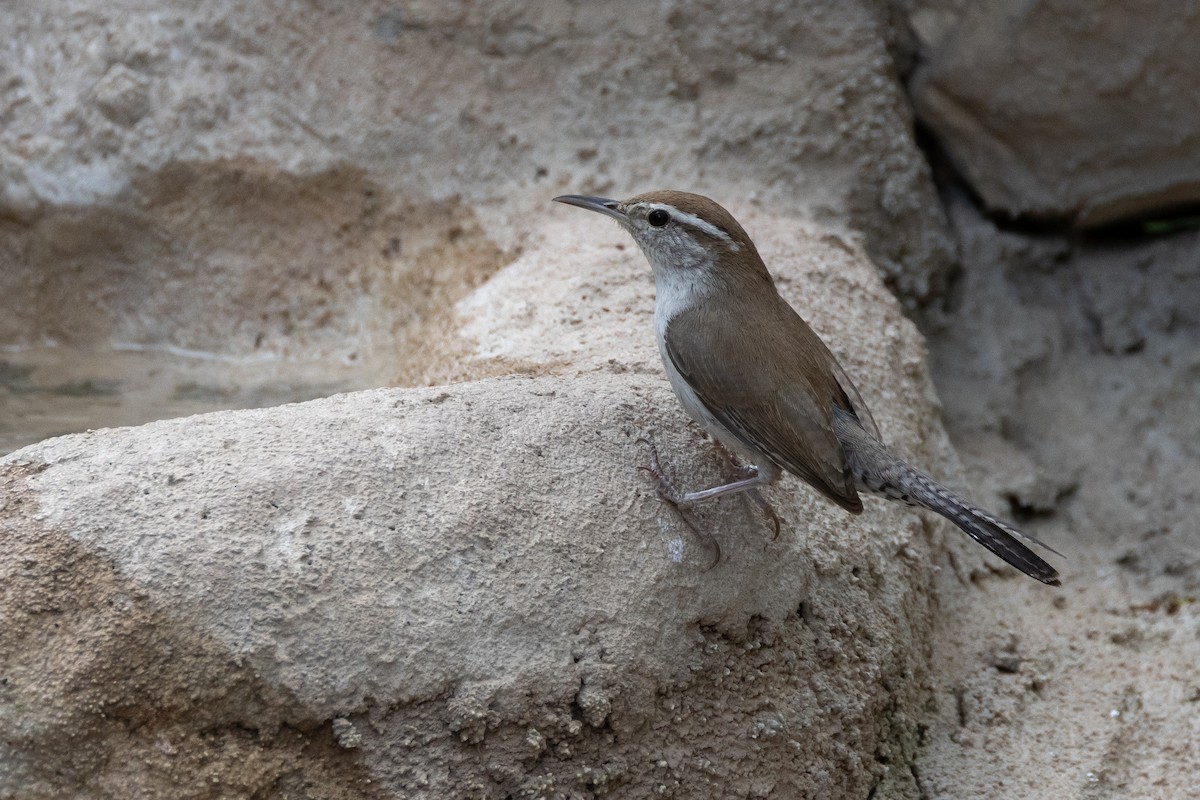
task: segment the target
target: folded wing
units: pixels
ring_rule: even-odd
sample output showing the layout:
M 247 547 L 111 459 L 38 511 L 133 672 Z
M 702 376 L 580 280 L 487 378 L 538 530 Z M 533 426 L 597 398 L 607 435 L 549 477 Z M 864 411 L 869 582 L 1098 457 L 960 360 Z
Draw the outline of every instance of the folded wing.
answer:
M 845 453 L 834 431 L 832 414 L 835 405 L 855 414 L 856 409 L 835 375 L 841 371 L 832 355 L 808 325 L 780 298 L 776 299 L 787 309 L 786 324 L 768 327 L 758 321 L 766 317 L 778 322 L 780 315 L 754 314 L 751 309 L 737 309 L 738 300 L 727 297 L 721 309 L 714 311 L 701 306 L 681 313 L 667 325 L 664 337 L 666 354 L 709 412 L 748 448 L 760 453 L 807 482 L 848 511 L 858 514 L 863 509 Z

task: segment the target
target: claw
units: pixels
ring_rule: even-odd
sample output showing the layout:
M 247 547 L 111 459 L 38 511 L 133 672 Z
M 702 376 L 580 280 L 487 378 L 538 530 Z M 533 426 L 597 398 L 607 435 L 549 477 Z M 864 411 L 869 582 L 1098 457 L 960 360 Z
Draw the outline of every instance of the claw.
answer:
M 691 507 L 691 504 L 686 502 L 667 476 L 662 466 L 658 455 L 657 448 L 652 438 L 644 437 L 638 439 L 638 443 L 645 443 L 650 451 L 650 465 L 641 465 L 637 468 L 650 474 L 655 482 L 657 491 L 662 498 L 677 509 L 681 511 Z
M 661 464 L 655 444 L 649 433 L 647 437 L 640 437 L 635 441 L 646 445 L 650 451 L 651 465 L 639 465 L 637 469 L 648 473 L 654 481 L 657 493 L 676 513 L 685 526 L 714 553 L 713 561 L 706 569 L 711 570 L 721 561 L 721 551 L 719 543 L 713 536 L 701 531 L 683 512 L 692 507 L 692 503 L 687 502 L 672 484 Z
M 778 540 L 781 529 L 781 520 L 768 501 L 763 497 L 757 489 L 746 492 L 760 508 L 769 519 L 774 529 L 772 541 Z

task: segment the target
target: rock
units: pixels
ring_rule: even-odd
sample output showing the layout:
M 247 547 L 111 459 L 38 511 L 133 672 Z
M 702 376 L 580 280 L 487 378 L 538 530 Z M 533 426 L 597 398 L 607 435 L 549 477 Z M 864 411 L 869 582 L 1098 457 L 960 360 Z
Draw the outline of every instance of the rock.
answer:
M 834 227 L 863 241 L 894 288 L 912 304 L 937 291 L 952 263 L 953 254 L 890 55 L 894 34 L 879 3 L 811 1 L 781 10 L 763 0 L 731 8 L 690 0 L 663 5 L 527 3 L 404 4 L 368 12 L 356 7 L 291 7 L 285 26 L 273 9 L 224 0 L 168 4 L 148 16 L 132 1 L 51 0 L 42 16 L 1 15 L 0 35 L 23 44 L 21 57 L 8 59 L 0 99 L 0 201 L 0 251 L 12 265 L 0 275 L 0 294 L 12 299 L 10 313 L 0 316 L 0 343 L 134 342 L 244 356 L 273 353 L 347 356 L 337 344 L 354 338 L 390 342 L 398 324 L 457 301 L 516 252 L 539 239 L 552 196 L 568 191 L 610 191 L 624 195 L 672 185 Z M 465 235 L 445 250 L 487 249 L 488 258 L 445 252 L 449 273 L 424 269 L 415 254 L 458 225 Z M 395 350 L 416 351 L 419 342 L 404 340 Z M 406 362 L 392 371 L 419 372 Z
M 912 79 L 913 100 L 919 119 L 933 131 L 960 172 L 992 213 L 1086 229 L 1167 212 L 1200 201 L 1200 162 L 1194 157 L 1200 142 L 1192 111 L 1200 101 L 1200 66 L 1187 49 L 1200 33 L 1200 11 L 1169 4 L 1080 3 L 1074 0 L 989 0 L 966 5 L 956 26 L 944 35 Z
M 133 126 L 149 111 L 149 80 L 121 63 L 110 68 L 96 85 L 93 91 L 95 102 L 105 117 L 113 122 L 126 126 Z
M 890 770 L 871 753 L 905 764 L 915 755 L 932 623 L 930 585 L 945 524 L 931 524 L 902 508 L 871 501 L 863 517 L 850 517 L 790 478 L 769 493 L 788 524 L 776 540 L 754 504 L 738 498 L 710 504 L 694 516 L 694 531 L 657 497 L 636 468 L 647 456 L 638 438 L 652 431 L 680 484 L 700 486 L 720 480 L 721 463 L 681 413 L 654 361 L 645 264 L 617 232 L 581 214 L 550 226 L 545 246 L 508 265 L 477 293 L 474 361 L 503 360 L 538 377 L 505 377 L 420 389 L 375 390 L 264 410 L 219 413 L 53 439 L 0 461 L 2 594 L 0 792 L 28 796 L 278 796 L 302 792 L 332 796 L 488 797 L 610 793 L 625 797 L 771 794 L 820 797 L 918 796 L 907 770 Z M 745 219 L 788 294 L 845 359 L 890 441 L 936 473 L 954 472 L 953 455 L 938 425 L 920 339 L 859 249 L 813 226 L 751 212 Z M 523 311 L 514 298 L 532 285 L 543 302 Z M 976 550 L 961 550 L 958 564 L 982 563 Z M 565 270 L 561 254 L 569 242 L 578 246 Z
M 3 686 L 0 791 L 36 796 L 113 796 L 106 787 L 163 796 L 190 774 L 232 796 L 288 778 L 331 791 L 338 785 L 390 796 L 504 796 L 541 786 L 549 793 L 588 790 L 598 769 L 623 796 L 650 796 L 658 783 L 677 784 L 693 796 L 712 780 L 737 788 L 764 776 L 791 792 L 820 785 L 825 796 L 859 796 L 881 776 L 849 754 L 892 738 L 911 751 L 916 732 L 897 709 L 916 707 L 928 616 L 928 543 L 918 517 L 876 509 L 862 525 L 792 485 L 780 491 L 784 512 L 798 523 L 774 542 L 753 505 L 733 501 L 705 511 L 698 524 L 721 543 L 722 560 L 713 568 L 711 543 L 687 529 L 641 480 L 639 434 L 657 427 L 660 446 L 687 465 L 702 446 L 678 418 L 657 413 L 674 403 L 660 378 L 592 375 L 584 379 L 503 379 L 420 390 L 377 390 L 260 411 L 229 412 L 60 438 L 21 451 L 5 462 Z M 781 709 L 788 734 L 715 756 L 712 743 L 748 730 L 767 696 Z M 804 771 L 816 763 L 836 777 L 814 782 Z M 528 746 L 531 728 L 548 748 Z M 717 477 L 710 457 L 702 477 Z
M 982 500 L 1002 491 L 1035 515 L 1020 520 L 1029 532 L 1062 552 L 1064 592 L 1045 592 L 1029 582 L 980 582 L 967 591 L 941 590 L 926 743 L 917 765 L 922 789 L 928 798 L 984 797 L 1011 800 L 1078 794 L 1129 797 L 1191 797 L 1200 771 L 1200 749 L 1160 744 L 1193 741 L 1196 708 L 1186 705 L 1200 659 L 1197 606 L 1174 606 L 1173 599 L 1200 595 L 1195 522 L 1200 505 L 1200 283 L 1195 269 L 1200 233 L 1184 232 L 1165 237 L 1029 235 L 984 219 L 975 205 L 959 201 L 949 213 L 962 246 L 963 274 L 953 299 L 926 328 L 944 419 L 969 471 L 988 478 L 974 483 Z
M 644 482 L 641 436 L 652 432 L 681 485 L 715 484 L 722 466 L 671 398 L 652 343 L 650 272 L 631 244 L 599 219 L 548 203 L 564 190 L 621 194 L 672 186 L 714 194 L 748 224 L 784 291 L 844 359 L 893 445 L 942 477 L 958 470 L 938 420 L 920 338 L 883 285 L 881 275 L 912 304 L 935 292 L 952 260 L 945 224 L 913 135 L 894 60 L 906 49 L 890 3 L 715 4 L 408 3 L 371 12 L 331 5 L 271 10 L 220 0 L 143 11 L 138 3 L 53 0 L 40 15 L 3 15 L 0 30 L 23 47 L 0 84 L 1 275 L 0 343 L 118 344 L 234 360 L 381 358 L 377 376 L 432 388 L 377 390 L 259 411 L 228 412 L 48 440 L 0 461 L 0 615 L 0 796 L 640 797 L 733 795 L 917 797 L 913 761 L 932 630 L 931 584 L 947 532 L 962 573 L 985 562 L 946 525 L 873 501 L 863 518 L 850 518 L 792 479 L 770 493 L 787 526 L 775 541 L 753 503 L 734 497 L 682 521 Z

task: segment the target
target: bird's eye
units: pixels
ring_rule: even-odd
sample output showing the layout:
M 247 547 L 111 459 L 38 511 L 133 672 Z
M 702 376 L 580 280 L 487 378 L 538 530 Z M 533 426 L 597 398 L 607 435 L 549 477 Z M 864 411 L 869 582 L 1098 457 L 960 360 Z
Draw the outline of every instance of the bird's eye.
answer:
M 664 209 L 654 209 L 648 214 L 647 219 L 648 223 L 654 227 L 664 227 L 670 220 L 670 215 Z

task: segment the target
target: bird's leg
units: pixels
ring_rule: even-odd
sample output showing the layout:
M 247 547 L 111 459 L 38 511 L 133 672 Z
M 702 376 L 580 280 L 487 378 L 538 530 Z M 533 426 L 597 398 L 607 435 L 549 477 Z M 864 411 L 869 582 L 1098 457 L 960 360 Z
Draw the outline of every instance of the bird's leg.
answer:
M 752 490 L 759 486 L 769 483 L 772 477 L 751 466 L 751 476 L 711 488 L 692 492 L 680 493 L 667 476 L 662 466 L 657 452 L 657 448 L 651 437 L 647 437 L 637 440 L 647 445 L 650 450 L 651 464 L 640 468 L 650 474 L 656 482 L 658 491 L 663 498 L 681 510 L 689 509 L 698 502 L 727 494 Z
M 735 476 L 739 479 L 744 479 L 757 476 L 759 470 L 752 466 L 742 464 L 734 453 L 714 438 L 712 442 L 734 471 Z M 745 491 L 749 497 L 758 505 L 760 509 L 769 520 L 774 529 L 772 540 L 778 539 L 781 528 L 781 520 L 768 501 L 757 488 L 751 488 Z
M 770 481 L 770 477 L 755 469 L 754 476 L 707 489 L 686 493 L 679 499 L 679 503 L 685 507 L 689 507 L 700 501 L 738 492 L 755 492 L 759 486 L 767 485 Z
M 757 473 L 757 469 L 751 466 L 742 464 L 736 454 L 719 441 L 714 438 L 711 441 L 714 447 L 733 471 L 737 479 L 741 479 L 752 477 Z
M 778 470 L 764 470 L 756 467 L 736 465 L 740 473 L 750 475 L 729 483 L 707 489 L 681 494 L 670 481 L 662 468 L 654 442 L 649 437 L 638 440 L 646 443 L 651 452 L 651 465 L 642 468 L 654 478 L 660 495 L 680 511 L 687 510 L 699 502 L 732 493 L 747 492 L 751 497 L 771 518 L 777 537 L 780 527 L 780 522 L 778 517 L 765 499 L 758 491 L 759 487 L 768 485 L 778 477 Z

